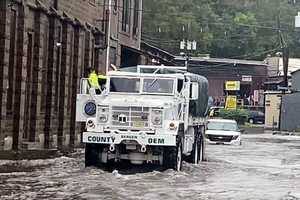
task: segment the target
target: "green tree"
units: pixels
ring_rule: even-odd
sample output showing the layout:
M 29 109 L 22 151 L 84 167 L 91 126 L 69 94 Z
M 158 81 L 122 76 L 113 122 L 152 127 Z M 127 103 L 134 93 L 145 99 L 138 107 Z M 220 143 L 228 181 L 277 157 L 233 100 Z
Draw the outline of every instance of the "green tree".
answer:
M 154 0 L 148 1 L 144 1 L 143 28 L 143 40 L 176 54 L 180 53 L 179 44 L 180 40 L 188 38 L 198 41 L 197 52 L 194 54 L 203 53 L 208 53 L 212 56 L 219 57 L 239 58 L 248 59 L 263 59 L 267 54 L 271 54 L 280 50 L 279 34 L 283 35 L 285 41 L 291 48 L 291 56 L 299 56 L 299 44 L 300 34 L 294 28 L 294 17 L 300 8 L 300 3 L 296 4 L 289 0 L 184 0 Z

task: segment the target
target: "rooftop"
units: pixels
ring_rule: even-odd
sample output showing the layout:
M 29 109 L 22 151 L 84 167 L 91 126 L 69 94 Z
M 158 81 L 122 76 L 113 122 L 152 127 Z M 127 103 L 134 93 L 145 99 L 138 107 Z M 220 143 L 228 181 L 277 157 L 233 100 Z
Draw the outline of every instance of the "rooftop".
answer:
M 249 65 L 264 66 L 268 66 L 264 61 L 248 60 L 233 59 L 227 58 L 216 58 L 198 57 L 192 57 L 191 56 L 190 61 L 206 62 L 219 63 L 238 64 Z M 176 55 L 175 60 L 185 60 L 186 58 L 182 56 L 177 56 Z

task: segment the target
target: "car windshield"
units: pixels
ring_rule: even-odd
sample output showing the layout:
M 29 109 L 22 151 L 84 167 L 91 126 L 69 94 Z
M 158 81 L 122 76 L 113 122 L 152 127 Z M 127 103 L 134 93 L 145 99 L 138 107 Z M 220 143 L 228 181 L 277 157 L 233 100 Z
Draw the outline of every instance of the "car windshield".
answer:
M 234 122 L 221 122 L 213 121 L 209 121 L 208 124 L 208 130 L 216 130 L 233 131 L 237 131 L 238 128 L 236 123 Z
M 146 93 L 151 93 L 168 94 L 173 94 L 174 80 L 170 79 L 156 79 L 146 78 L 144 79 L 143 92 Z
M 129 93 L 139 93 L 140 87 L 140 79 L 138 78 L 121 78 L 114 77 L 110 78 L 110 92 L 114 92 Z

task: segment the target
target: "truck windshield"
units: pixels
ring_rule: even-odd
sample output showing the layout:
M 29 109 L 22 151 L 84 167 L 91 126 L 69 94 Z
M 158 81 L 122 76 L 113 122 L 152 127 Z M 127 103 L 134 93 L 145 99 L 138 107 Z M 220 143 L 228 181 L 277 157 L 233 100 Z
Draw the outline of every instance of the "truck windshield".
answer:
M 173 94 L 174 80 L 170 79 L 149 79 L 145 78 L 144 81 L 143 88 L 143 92 L 146 93 L 151 93 L 168 94 Z
M 140 79 L 138 78 L 121 78 L 111 77 L 110 80 L 110 92 L 114 92 L 131 93 L 139 93 L 140 87 Z

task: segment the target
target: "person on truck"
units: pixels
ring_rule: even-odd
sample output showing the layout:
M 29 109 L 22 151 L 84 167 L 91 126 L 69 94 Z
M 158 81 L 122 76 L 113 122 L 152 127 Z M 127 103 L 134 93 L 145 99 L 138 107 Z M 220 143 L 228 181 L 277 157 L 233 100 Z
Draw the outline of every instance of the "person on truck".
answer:
M 100 86 L 98 81 L 98 77 L 96 72 L 95 70 L 91 70 L 91 72 L 90 72 L 88 80 L 91 88 L 95 89 L 95 93 L 98 94 L 100 94 L 101 93 Z
M 105 75 L 99 74 L 98 77 L 98 81 L 99 87 L 101 91 L 100 90 L 101 93 L 104 92 L 105 88 L 106 90 L 107 77 Z

